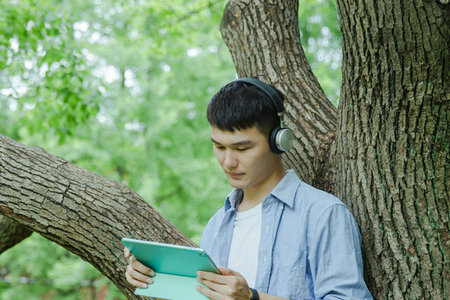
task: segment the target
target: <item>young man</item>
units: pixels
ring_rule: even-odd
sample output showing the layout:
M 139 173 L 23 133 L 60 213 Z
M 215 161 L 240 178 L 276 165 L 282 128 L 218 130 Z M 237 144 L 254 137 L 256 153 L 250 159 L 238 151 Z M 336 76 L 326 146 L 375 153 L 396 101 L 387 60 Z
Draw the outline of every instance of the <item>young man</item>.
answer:
M 212 299 L 372 299 L 363 279 L 362 260 L 360 248 L 360 235 L 353 217 L 346 207 L 340 200 L 301 181 L 292 169 L 286 172 L 283 167 L 280 154 L 289 148 L 291 132 L 283 127 L 280 117 L 283 111 L 281 94 L 273 88 L 254 78 L 244 78 L 227 84 L 212 98 L 207 110 L 207 116 L 210 123 L 214 154 L 234 189 L 225 200 L 225 205 L 210 220 L 203 233 L 201 246 L 221 268 L 222 275 L 198 271 L 198 281 L 206 286 L 197 286 L 198 291 Z M 141 287 L 153 280 L 147 276 L 153 272 L 135 260 L 125 248 L 125 254 L 130 262 L 125 275 L 131 284 Z

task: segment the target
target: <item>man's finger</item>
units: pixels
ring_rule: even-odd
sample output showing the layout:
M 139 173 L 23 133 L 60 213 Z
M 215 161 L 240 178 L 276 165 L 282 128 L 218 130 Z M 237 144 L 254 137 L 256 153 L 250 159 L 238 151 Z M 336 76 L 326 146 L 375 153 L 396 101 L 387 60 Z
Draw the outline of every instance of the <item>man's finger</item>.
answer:
M 128 265 L 127 268 L 126 274 L 130 276 L 130 278 L 139 281 L 137 282 L 149 284 L 153 283 L 153 279 L 151 277 L 136 270 L 130 265 Z
M 237 277 L 239 278 L 243 278 L 241 274 L 226 268 L 223 268 L 224 272 L 223 275 L 210 272 L 198 271 L 197 274 L 198 278 L 202 281 L 204 280 L 212 282 L 219 284 L 227 285 L 231 284 L 235 285 L 236 283 Z
M 212 272 L 198 271 L 197 274 L 198 279 L 202 280 L 200 281 L 204 281 L 204 280 L 217 283 L 222 284 L 226 282 L 225 280 L 225 276 L 213 273 Z
M 128 259 L 130 257 L 131 253 L 127 247 L 124 247 L 124 256 Z
M 240 275 L 239 273 L 232 270 L 228 268 L 222 267 L 218 267 L 220 272 L 221 272 L 222 275 Z
M 222 295 L 205 287 L 201 285 L 197 285 L 196 288 L 196 290 L 210 299 L 215 300 L 226 299 L 225 296 Z
M 124 254 L 128 259 L 128 263 L 135 269 L 140 272 L 144 274 L 147 274 L 151 276 L 154 276 L 154 273 L 152 269 L 147 267 L 141 263 L 137 260 L 135 258 L 131 253 L 128 248 L 125 247 L 124 250 Z
M 152 269 L 147 267 L 137 260 L 136 260 L 134 256 L 130 256 L 131 260 L 129 263 L 130 266 L 135 270 L 141 273 L 146 275 L 153 276 L 155 275 L 153 270 Z
M 231 286 L 209 281 L 207 280 L 201 280 L 200 282 L 210 289 L 211 290 L 217 292 L 218 294 L 225 295 L 231 295 L 232 289 L 231 291 Z
M 129 283 L 133 286 L 143 288 L 147 288 L 147 287 L 149 283 L 151 282 L 147 283 L 145 279 L 141 281 L 142 280 L 138 280 L 131 275 L 128 271 L 125 273 L 125 277 L 126 277 L 128 283 Z M 136 274 L 135 275 L 139 277 L 140 276 L 145 276 L 141 274 L 140 275 Z

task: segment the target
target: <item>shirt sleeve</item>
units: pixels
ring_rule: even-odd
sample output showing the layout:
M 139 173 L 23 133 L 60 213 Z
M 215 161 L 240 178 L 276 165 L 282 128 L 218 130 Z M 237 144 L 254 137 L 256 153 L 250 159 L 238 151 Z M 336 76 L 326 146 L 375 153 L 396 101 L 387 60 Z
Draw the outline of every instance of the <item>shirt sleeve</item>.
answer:
M 373 299 L 365 284 L 363 276 L 363 268 L 361 250 L 360 246 L 361 242 L 361 237 L 356 223 L 353 217 L 345 205 L 337 204 L 326 209 L 318 219 L 319 220 L 315 229 L 309 253 L 309 261 L 313 283 L 314 293 L 316 299 Z

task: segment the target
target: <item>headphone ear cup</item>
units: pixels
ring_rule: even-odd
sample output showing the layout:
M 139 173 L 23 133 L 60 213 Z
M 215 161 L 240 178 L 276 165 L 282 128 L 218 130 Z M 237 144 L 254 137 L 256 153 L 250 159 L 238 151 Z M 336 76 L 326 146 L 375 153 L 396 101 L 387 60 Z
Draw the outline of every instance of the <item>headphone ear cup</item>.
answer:
M 279 130 L 278 131 L 276 137 L 276 142 L 277 148 L 281 151 L 285 152 L 290 150 L 292 148 L 294 139 L 294 135 L 292 129 L 286 127 Z
M 281 129 L 280 126 L 276 126 L 271 132 L 269 138 L 269 144 L 272 151 L 273 152 L 277 154 L 281 154 L 286 151 L 284 151 L 278 148 L 277 143 L 277 135 Z
M 291 149 L 291 148 L 293 144 L 294 137 L 293 132 L 290 128 L 280 128 L 280 126 L 276 126 L 272 131 L 269 138 L 269 144 L 272 151 L 277 154 L 281 154 Z

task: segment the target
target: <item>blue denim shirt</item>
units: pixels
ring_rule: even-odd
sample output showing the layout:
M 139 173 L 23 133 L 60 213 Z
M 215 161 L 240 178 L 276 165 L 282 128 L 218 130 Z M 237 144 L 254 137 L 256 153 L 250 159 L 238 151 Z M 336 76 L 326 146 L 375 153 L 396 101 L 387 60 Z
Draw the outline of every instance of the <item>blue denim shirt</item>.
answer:
M 268 196 L 262 202 L 262 222 L 260 243 L 258 253 L 257 275 L 254 289 L 271 295 L 294 299 L 373 299 L 363 279 L 363 267 L 360 247 L 361 239 L 357 224 L 348 209 L 340 200 L 301 181 L 293 170 L 289 170 L 285 176 Z M 237 204 L 242 200 L 242 190 L 234 189 L 226 199 L 225 204 L 210 220 L 203 233 L 201 246 L 219 266 L 227 266 Z

